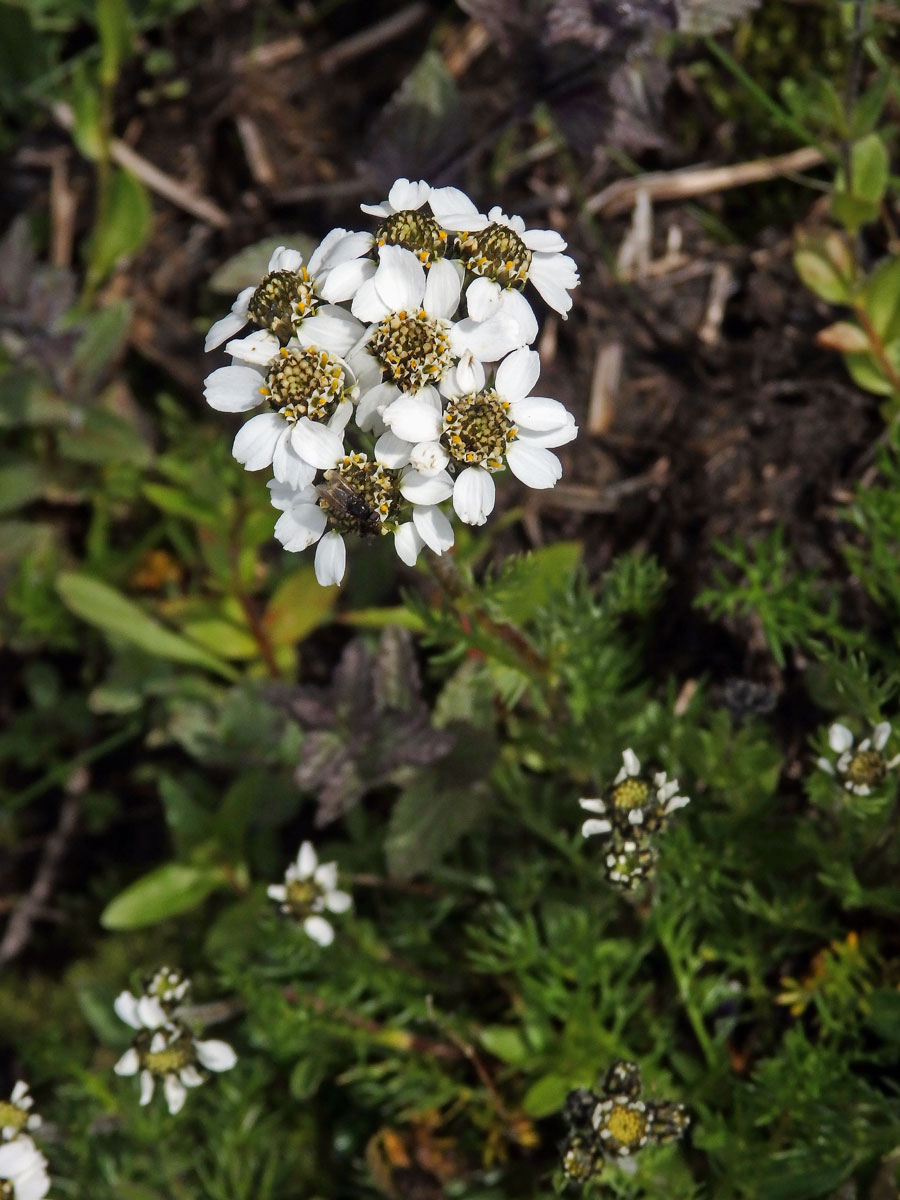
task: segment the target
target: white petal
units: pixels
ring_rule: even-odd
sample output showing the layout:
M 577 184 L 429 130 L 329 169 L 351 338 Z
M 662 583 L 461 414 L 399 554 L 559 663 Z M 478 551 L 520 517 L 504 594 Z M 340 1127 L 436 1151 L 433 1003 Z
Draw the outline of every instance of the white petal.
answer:
M 129 991 L 123 991 L 116 998 L 113 1005 L 114 1010 L 121 1020 L 131 1027 L 138 1030 L 143 1028 L 138 1012 L 138 999 Z
M 279 903 L 284 903 L 287 899 L 287 889 L 285 885 L 281 884 L 268 885 L 266 891 L 269 898 Z
M 324 918 L 320 916 L 310 916 L 303 923 L 304 930 L 310 938 L 322 947 L 330 945 L 334 939 L 334 931 L 330 923 Z
M 46 1197 L 50 1187 L 50 1179 L 42 1165 L 37 1165 L 26 1175 L 16 1180 L 14 1192 L 15 1200 L 42 1200 Z
M 362 211 L 369 215 L 385 218 L 391 215 L 391 206 L 387 201 L 377 204 L 369 204 L 361 203 L 360 207 Z
M 394 534 L 394 544 L 397 555 L 407 566 L 414 566 L 420 553 L 424 546 L 424 542 L 418 534 L 412 521 L 399 525 Z M 414 508 L 414 512 L 419 510 Z
M 450 318 L 454 315 L 459 304 L 461 285 L 460 275 L 454 263 L 446 259 L 440 259 L 432 264 L 427 274 L 422 307 L 433 317 L 442 318 Z
M 322 536 L 327 524 L 326 514 L 318 504 L 296 504 L 282 514 L 275 524 L 274 535 L 286 550 L 293 552 L 301 552 L 317 541 Z
M 296 857 L 297 879 L 307 879 L 312 877 L 318 865 L 318 856 L 312 843 L 307 840 L 302 843 Z
M 891 734 L 891 725 L 887 722 L 881 722 L 875 726 L 872 738 L 872 743 L 875 750 L 880 751 L 884 748 Z
M 227 353 L 240 364 L 253 364 L 265 368 L 278 356 L 281 346 L 277 337 L 267 329 L 258 329 L 246 337 L 228 341 L 225 348 Z
M 400 488 L 401 495 L 412 503 L 419 505 L 432 505 L 441 503 L 453 494 L 454 484 L 446 471 L 433 476 L 425 476 L 410 468 L 401 475 Z
M 221 1040 L 212 1039 L 210 1040 L 196 1041 L 194 1045 L 197 1057 L 202 1066 L 209 1070 L 216 1072 L 222 1072 L 233 1068 L 237 1061 L 237 1055 L 229 1044 Z
M 336 531 L 332 531 L 321 538 L 317 547 L 314 566 L 317 579 L 321 586 L 339 585 L 344 577 L 346 565 L 346 549 L 342 536 Z
M 307 417 L 302 417 L 294 425 L 291 439 L 293 447 L 302 458 L 318 469 L 325 470 L 332 468 L 345 455 L 343 437 L 320 422 L 311 420 Z
M 179 1078 L 186 1088 L 194 1088 L 200 1086 L 204 1083 L 204 1078 L 193 1064 L 190 1064 L 179 1071 Z
M 562 253 L 566 248 L 567 244 L 558 232 L 550 230 L 532 229 L 534 230 L 526 230 L 522 236 L 522 240 L 528 249 L 534 252 L 553 253 Z
M 166 1101 L 170 1115 L 176 1115 L 183 1107 L 187 1094 L 187 1090 L 179 1078 L 173 1074 L 167 1074 L 164 1078 L 163 1084 Z
M 505 290 L 502 296 L 502 314 L 508 319 L 513 319 L 517 329 L 517 346 L 531 345 L 536 339 L 539 327 L 537 319 L 531 306 L 522 293 L 516 290 Z
M 524 342 L 519 326 L 515 320 L 502 311 L 499 315 L 480 322 L 467 317 L 452 326 L 450 332 L 450 345 L 453 353 L 461 358 L 468 351 L 481 362 L 493 362 L 499 360 L 512 351 L 522 346 Z
M 339 227 L 330 231 L 311 254 L 308 264 L 308 273 L 315 279 L 320 273 L 349 259 L 353 259 L 366 252 L 372 243 L 372 235 L 363 233 L 352 233 L 343 228 Z
M 318 309 L 315 314 L 304 319 L 297 328 L 295 335 L 296 342 L 302 346 L 316 346 L 342 358 L 355 346 L 365 332 L 364 325 L 345 310 L 333 304 L 326 304 Z
M 550 398 L 531 396 L 526 395 L 524 399 L 512 401 L 510 409 L 510 415 L 514 423 L 522 429 L 532 431 L 549 431 L 568 426 L 572 419 L 565 406 L 558 401 Z
M 429 196 L 431 209 L 439 223 L 446 229 L 452 231 L 464 230 L 472 232 L 482 229 L 489 223 L 487 216 L 480 213 L 472 201 L 464 192 L 454 187 L 432 188 Z
M 600 834 L 606 834 L 611 832 L 612 827 L 610 821 L 606 819 L 591 818 L 583 823 L 581 832 L 584 837 L 588 837 Z
M 356 423 L 362 431 L 371 431 L 380 432 L 384 429 L 383 417 L 384 410 L 401 395 L 399 388 L 390 383 L 380 383 L 365 393 L 360 399 L 356 412 Z
M 518 437 L 524 442 L 550 448 L 558 447 L 567 444 L 576 438 L 578 434 L 578 428 L 571 414 L 567 414 L 567 422 L 563 425 L 556 427 L 545 432 L 537 432 L 522 426 L 518 426 Z
M 315 882 L 326 892 L 333 890 L 337 887 L 338 870 L 335 862 L 321 863 L 316 869 L 314 873 Z
M 115 1073 L 121 1076 L 132 1076 L 136 1074 L 140 1068 L 140 1058 L 136 1049 L 132 1047 L 125 1052 L 115 1064 L 113 1069 Z
M 204 346 L 205 350 L 209 351 L 217 347 L 240 331 L 247 323 L 249 319 L 248 310 L 249 303 L 256 288 L 251 286 L 243 290 L 236 299 L 231 311 L 224 317 L 212 325 L 206 336 Z
M 485 374 L 483 365 L 471 352 L 467 351 L 463 355 L 452 372 L 453 382 L 458 391 L 447 394 L 468 394 L 480 392 L 485 387 Z
M 151 1100 L 154 1092 L 154 1079 L 152 1074 L 147 1070 L 143 1070 L 140 1076 L 140 1091 L 139 1104 L 142 1106 L 148 1105 Z
M 607 805 L 602 799 L 596 798 L 582 798 L 578 800 L 581 808 L 590 812 L 601 814 L 607 812 Z
M 235 459 L 249 471 L 259 470 L 271 465 L 278 440 L 287 428 L 284 419 L 275 413 L 264 413 L 252 418 L 241 427 L 236 436 L 232 448 L 232 453 Z
M 373 278 L 377 293 L 390 312 L 417 311 L 421 306 L 426 284 L 424 268 L 414 253 L 402 247 L 388 245 L 380 248 L 378 268 Z
M 285 424 L 284 431 L 277 441 L 273 455 L 272 466 L 276 481 L 296 490 L 300 490 L 311 484 L 316 474 L 316 468 L 299 455 L 293 445 L 291 427 Z
M 506 456 L 507 464 L 515 476 L 527 486 L 536 489 L 547 489 L 553 487 L 562 476 L 562 466 L 558 458 L 549 450 L 522 440 L 518 440 L 509 445 Z
M 391 310 L 380 294 L 377 287 L 377 271 L 361 284 L 353 297 L 351 305 L 351 313 L 358 319 L 365 322 L 378 322 Z
M 283 511 L 289 509 L 296 503 L 317 503 L 318 495 L 314 488 L 308 487 L 298 489 L 273 479 L 267 484 L 270 494 L 270 502 L 274 507 Z
M 374 446 L 374 456 L 376 460 L 393 469 L 399 469 L 409 465 L 411 444 L 397 437 L 395 433 L 388 431 L 380 436 Z
M 371 259 L 357 258 L 337 265 L 329 271 L 320 288 L 320 293 L 326 301 L 336 304 L 352 299 L 363 285 L 374 276 L 376 265 Z
M 466 291 L 467 315 L 475 321 L 485 321 L 491 317 L 499 314 L 502 306 L 502 291 L 496 282 L 485 277 L 478 277 L 469 286 Z
M 446 448 L 438 441 L 424 441 L 416 444 L 408 453 L 408 462 L 420 473 L 426 475 L 434 475 L 446 469 L 450 460 L 450 455 Z
M 565 317 L 571 309 L 573 301 L 567 289 L 577 286 L 579 279 L 574 261 L 568 255 L 555 255 L 544 257 L 538 254 L 534 256 L 529 271 L 529 278 L 547 304 Z
M 417 210 L 428 201 L 431 190 L 430 186 L 424 180 L 412 181 L 402 178 L 395 181 L 388 194 L 388 202 L 395 212 L 407 210 Z
M 832 776 L 835 776 L 835 769 L 832 763 L 828 760 L 821 756 L 816 759 L 818 767 L 824 770 Z
M 529 395 L 540 375 L 540 355 L 535 351 L 523 348 L 508 355 L 500 364 L 496 372 L 495 387 L 500 396 L 512 402 L 519 402 Z M 553 422 L 557 425 L 563 423 L 563 415 Z M 559 405 L 562 415 L 566 411 L 563 406 Z
M 325 898 L 325 905 L 328 910 L 333 913 L 338 914 L 348 911 L 352 904 L 352 898 L 350 894 L 340 890 L 333 890 L 328 893 Z
M 138 1014 L 143 1026 L 148 1029 L 156 1029 L 167 1023 L 167 1015 L 160 1002 L 156 997 L 144 995 L 138 999 Z
M 469 525 L 483 525 L 495 505 L 495 486 L 491 475 L 481 467 L 467 467 L 456 479 L 453 491 L 453 507 L 460 519 Z
M 422 540 L 435 554 L 440 555 L 452 547 L 454 540 L 454 535 L 452 525 L 441 509 L 434 505 L 417 505 L 413 507 L 412 520 L 416 530 Z
M 385 423 L 397 437 L 412 444 L 427 441 L 438 440 L 443 430 L 443 423 L 440 411 L 431 403 L 420 400 L 418 395 L 412 396 L 406 394 L 394 401 L 382 414 Z
M 840 723 L 835 723 L 829 728 L 828 735 L 829 744 L 832 750 L 836 753 L 841 753 L 850 749 L 853 745 L 853 736 L 850 730 Z
M 247 366 L 234 365 L 219 368 L 206 378 L 204 385 L 204 396 L 208 404 L 215 410 L 225 412 L 239 412 L 248 411 L 261 403 L 264 398 L 260 388 L 264 386 L 265 378 L 259 371 Z
M 10 1102 L 24 1109 L 29 1109 L 33 1103 L 33 1099 L 28 1095 L 29 1089 L 28 1084 L 22 1080 L 18 1080 L 13 1087 L 10 1096 Z
M 626 748 L 623 752 L 622 756 L 623 762 L 623 768 L 626 776 L 635 777 L 640 774 L 640 761 L 632 749 Z
M 295 249 L 280 246 L 275 249 L 270 257 L 267 272 L 269 274 L 279 271 L 285 271 L 294 273 L 299 270 L 303 262 L 302 254 Z

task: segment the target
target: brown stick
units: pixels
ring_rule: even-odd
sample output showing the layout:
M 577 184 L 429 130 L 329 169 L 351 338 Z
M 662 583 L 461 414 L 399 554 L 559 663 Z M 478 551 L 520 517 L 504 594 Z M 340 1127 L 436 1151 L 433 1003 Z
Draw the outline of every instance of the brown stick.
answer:
M 79 795 L 73 792 L 67 795 L 61 807 L 56 828 L 46 840 L 37 871 L 30 889 L 9 919 L 0 948 L 0 967 L 9 962 L 23 950 L 29 941 L 33 925 L 51 896 L 60 864 L 77 822 L 79 811 Z
M 804 147 L 783 155 L 720 167 L 693 167 L 671 172 L 648 173 L 627 179 L 617 180 L 586 201 L 584 211 L 592 215 L 613 216 L 629 210 L 634 205 L 638 190 L 646 191 L 652 202 L 683 199 L 768 181 L 777 177 L 803 171 L 822 164 L 825 160 L 821 152 L 813 147 Z

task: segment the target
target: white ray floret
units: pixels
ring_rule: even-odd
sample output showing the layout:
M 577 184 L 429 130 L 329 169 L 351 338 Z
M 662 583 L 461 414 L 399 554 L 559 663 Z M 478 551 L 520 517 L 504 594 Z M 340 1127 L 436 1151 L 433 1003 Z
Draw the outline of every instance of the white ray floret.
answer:
M 51 1183 L 47 1169 L 47 1160 L 29 1136 L 21 1134 L 15 1138 L 0 1145 L 0 1194 L 9 1195 L 11 1200 L 41 1200 L 48 1195 Z

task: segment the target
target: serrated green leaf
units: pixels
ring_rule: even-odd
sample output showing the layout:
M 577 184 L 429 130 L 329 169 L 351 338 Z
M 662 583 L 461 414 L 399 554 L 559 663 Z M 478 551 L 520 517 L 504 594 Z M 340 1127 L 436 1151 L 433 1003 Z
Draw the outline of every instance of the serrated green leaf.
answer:
M 135 929 L 151 925 L 194 908 L 216 889 L 225 885 L 226 880 L 221 869 L 217 867 L 191 865 L 173 862 L 164 865 L 141 877 L 112 900 L 103 911 L 100 920 L 104 928 L 120 931 Z
M 406 880 L 436 865 L 477 822 L 485 813 L 490 801 L 489 789 L 482 783 L 456 787 L 443 787 L 439 785 L 437 772 L 425 771 L 421 779 L 401 793 L 392 810 L 385 845 L 385 852 L 389 874 L 395 879 Z
M 122 169 L 116 169 L 112 174 L 104 219 L 95 229 L 88 244 L 89 276 L 95 285 L 104 281 L 122 259 L 134 253 L 141 247 L 149 232 L 152 214 L 151 204 L 146 189 L 137 177 Z
M 569 589 L 581 555 L 581 545 L 575 542 L 559 542 L 507 561 L 499 578 L 484 588 L 485 606 L 494 618 L 518 626 L 526 625 L 542 609 L 551 605 L 554 599 L 563 596 Z
M 74 572 L 61 574 L 57 579 L 57 591 L 66 605 L 74 614 L 108 634 L 134 644 L 154 656 L 206 668 L 229 680 L 237 678 L 234 671 L 223 661 L 195 643 L 168 629 L 136 604 L 100 580 L 84 574 Z

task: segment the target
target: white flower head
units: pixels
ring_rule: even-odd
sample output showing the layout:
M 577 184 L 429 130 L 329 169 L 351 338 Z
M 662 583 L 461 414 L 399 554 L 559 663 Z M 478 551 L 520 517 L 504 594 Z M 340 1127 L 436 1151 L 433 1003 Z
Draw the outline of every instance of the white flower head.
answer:
M 295 488 L 273 479 L 269 484 L 271 503 L 283 511 L 275 525 L 275 535 L 287 551 L 300 552 L 317 543 L 315 563 L 316 576 L 322 587 L 342 582 L 346 563 L 345 534 L 368 538 L 386 533 L 396 517 L 401 500 L 393 472 L 379 461 L 369 461 L 364 453 L 345 456 L 326 472 L 322 483 Z
M 413 181 L 403 178 L 395 181 L 386 200 L 374 205 L 362 203 L 361 208 L 366 214 L 382 218 L 371 239 L 374 247 L 389 245 L 399 246 L 412 252 L 426 267 L 446 254 L 448 238 L 447 231 L 427 212 L 423 211 L 431 196 L 433 189 L 423 180 Z
M 272 353 L 303 328 L 312 340 L 321 337 L 321 326 L 346 319 L 349 315 L 335 306 L 342 300 L 349 299 L 356 289 L 374 270 L 373 264 L 357 263 L 358 258 L 367 251 L 369 242 L 367 235 L 350 233 L 343 229 L 333 229 L 311 255 L 308 266 L 303 265 L 302 255 L 294 249 L 279 247 L 271 254 L 266 275 L 258 286 L 243 289 L 237 297 L 229 314 L 213 324 L 206 338 L 205 350 L 212 350 L 235 336 L 249 323 L 255 324 Z M 342 272 L 340 281 L 333 275 L 339 268 Z
M 8 1101 L 0 1099 L 0 1142 L 7 1141 L 17 1137 L 28 1131 L 32 1131 L 40 1127 L 42 1122 L 39 1115 L 30 1111 L 33 1107 L 34 1102 L 27 1084 L 21 1080 L 14 1085 Z
M 689 798 L 679 794 L 678 780 L 669 780 L 665 772 L 659 771 L 651 775 L 642 773 L 640 761 L 630 748 L 623 751 L 623 764 L 603 798 L 584 798 L 579 800 L 580 807 L 593 815 L 582 824 L 582 835 L 586 838 L 597 835 L 604 835 L 609 841 L 604 860 L 607 878 L 613 883 L 630 888 L 634 887 L 650 873 L 658 854 L 653 839 L 665 826 L 671 814 L 689 803 Z
M 476 211 L 450 212 L 436 191 L 432 199 L 432 207 L 436 217 L 448 229 L 455 229 L 460 233 L 458 251 L 463 265 L 475 275 L 489 280 L 500 289 L 520 289 L 530 281 L 548 305 L 565 317 L 573 306 L 569 292 L 579 285 L 579 276 L 573 259 L 565 254 L 566 242 L 556 231 L 540 229 L 527 230 L 521 217 L 506 215 L 496 206 L 486 216 Z
M 205 396 L 209 404 L 220 411 L 243 412 L 265 403 L 268 411 L 249 419 L 237 433 L 233 447 L 234 457 L 250 471 L 271 467 L 279 481 L 299 488 L 311 483 L 317 470 L 333 467 L 344 454 L 344 431 L 353 413 L 353 405 L 359 394 L 356 376 L 347 362 L 321 345 L 305 345 L 297 338 L 261 365 L 238 362 L 214 371 L 205 382 Z
M 144 985 L 144 994 L 159 1001 L 165 1012 L 173 1011 L 189 997 L 192 986 L 191 980 L 180 969 L 162 966 L 146 978 Z
M 900 763 L 900 754 L 888 759 L 883 752 L 893 730 L 889 722 L 880 722 L 874 728 L 871 734 L 857 743 L 855 737 L 847 727 L 839 723 L 832 724 L 828 731 L 829 747 L 837 757 L 836 763 L 824 757 L 818 758 L 817 765 L 828 773 L 837 778 L 846 790 L 857 796 L 866 796 L 883 783 L 889 771 L 894 770 Z
M 311 841 L 303 841 L 295 861 L 288 866 L 282 884 L 269 885 L 267 895 L 279 905 L 280 911 L 300 924 L 308 936 L 322 947 L 330 945 L 334 938 L 334 928 L 324 913 L 338 914 L 346 912 L 352 904 L 351 896 L 337 887 L 337 863 L 320 863 Z
M 577 436 L 575 421 L 559 401 L 529 395 L 540 373 L 539 354 L 522 347 L 502 360 L 492 386 L 486 386 L 484 368 L 473 356 L 467 356 L 445 381 L 443 389 L 450 397 L 445 408 L 438 403 L 423 404 L 418 398 L 400 397 L 384 410 L 383 419 L 396 437 L 409 443 L 412 470 L 405 475 L 400 491 L 409 499 L 411 487 L 422 475 L 435 475 L 447 461 L 455 472 L 452 495 L 454 508 L 460 519 L 469 524 L 482 525 L 494 507 L 495 491 L 492 475 L 507 466 L 524 485 L 542 490 L 555 486 L 562 474 L 561 463 L 548 447 L 561 445 Z
M 229 1043 L 215 1039 L 199 1040 L 182 1020 L 169 1016 L 160 998 L 167 991 L 189 993 L 182 987 L 184 976 L 157 995 L 136 997 L 128 991 L 120 993 L 114 1004 L 117 1015 L 137 1032 L 131 1046 L 114 1065 L 114 1072 L 121 1076 L 140 1076 L 140 1105 L 150 1104 L 157 1082 L 161 1082 L 169 1111 L 173 1116 L 183 1107 L 188 1089 L 204 1084 L 209 1071 L 219 1072 L 232 1069 L 238 1058 Z M 160 984 L 175 973 L 164 967 L 153 976 Z
M 9 1200 L 43 1200 L 50 1190 L 50 1180 L 47 1170 L 47 1160 L 37 1148 L 32 1139 L 25 1134 L 20 1135 L 0 1145 L 0 1195 Z

